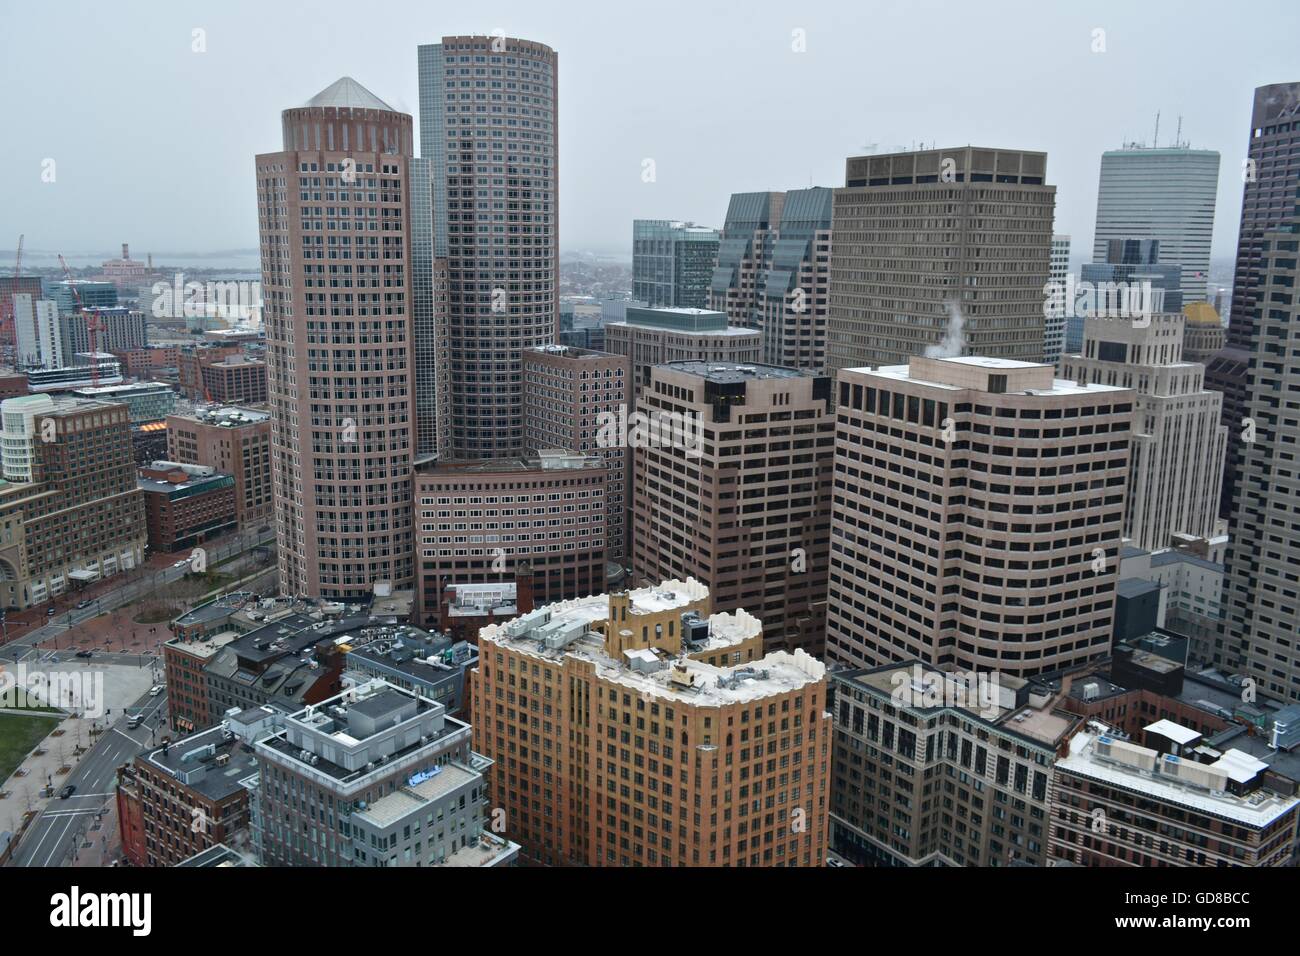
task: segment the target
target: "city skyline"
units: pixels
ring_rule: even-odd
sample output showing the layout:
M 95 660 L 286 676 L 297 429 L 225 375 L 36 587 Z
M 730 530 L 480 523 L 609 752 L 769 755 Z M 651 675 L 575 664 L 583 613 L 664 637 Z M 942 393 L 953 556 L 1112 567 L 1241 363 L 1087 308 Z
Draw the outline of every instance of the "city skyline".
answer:
M 1158 111 L 1161 145 L 1180 138 L 1222 154 L 1212 260 L 1228 259 L 1235 251 L 1250 88 L 1286 80 L 1290 37 L 1300 17 L 1288 4 L 1273 4 L 1270 32 L 1255 33 L 1243 22 L 1214 17 L 1211 4 L 1152 5 L 1135 12 L 1107 2 L 1076 11 L 1030 9 L 1039 16 L 1011 16 L 1000 34 L 975 33 L 974 13 L 927 5 L 936 16 L 910 9 L 789 8 L 761 3 L 743 23 L 694 7 L 687 22 L 667 11 L 638 25 L 636 45 L 609 19 L 505 3 L 488 24 L 411 5 L 392 14 L 408 22 L 400 45 L 378 35 L 393 20 L 357 21 L 347 33 L 329 31 L 330 16 L 301 19 L 280 8 L 235 4 L 197 14 L 181 11 L 116 11 L 110 20 L 95 8 L 73 4 L 97 29 L 82 35 L 60 30 L 48 13 L 18 8 L 0 14 L 12 28 L 0 32 L 0 57 L 42 80 L 13 106 L 17 125 L 41 130 L 0 157 L 0 225 L 27 236 L 28 249 L 84 252 L 113 249 L 127 235 L 139 250 L 241 251 L 256 246 L 256 220 L 238 177 L 227 176 L 276 133 L 271 110 L 234 121 L 231 104 L 254 101 L 293 105 L 347 74 L 402 112 L 419 113 L 415 47 L 449 35 L 502 32 L 543 42 L 560 54 L 559 86 L 567 108 L 559 117 L 559 150 L 570 157 L 560 175 L 560 249 L 622 255 L 631 251 L 629 219 L 674 217 L 720 228 L 731 193 L 841 185 L 844 157 L 925 144 L 946 148 L 984 142 L 1047 152 L 1059 194 L 1055 231 L 1073 235 L 1076 259 L 1090 249 L 1101 153 L 1132 141 L 1151 141 Z M 752 101 L 798 106 L 797 134 L 767 137 L 757 152 L 743 137 L 718 136 L 715 115 L 728 101 L 729 78 L 744 65 Z M 92 85 L 79 70 L 44 71 L 41 62 L 82 63 L 83 41 L 139 54 L 114 60 L 115 83 Z M 1234 52 L 1224 65 L 1234 82 L 1222 83 L 1219 70 L 1186 71 L 1181 56 L 1188 45 Z M 922 42 L 935 52 L 921 82 L 902 83 L 903 54 Z M 125 136 L 137 149 L 95 152 L 95 164 L 87 164 L 86 140 L 104 144 Z M 148 215 L 152 198 L 164 210 L 176 194 L 187 195 L 186 217 Z M 827 85 L 866 91 L 862 97 L 808 97 Z M 695 64 L 687 80 L 676 80 L 660 66 L 681 59 Z M 853 55 L 863 29 L 876 38 L 870 58 Z M 76 123 L 42 123 L 71 104 Z M 1173 70 L 1182 78 L 1176 94 L 1157 81 Z M 288 51 L 268 47 L 283 34 L 298 38 Z M 41 182 L 47 158 L 55 161 L 55 182 Z M 973 81 L 965 74 L 974 60 L 984 72 Z M 154 162 L 164 152 L 185 162 Z M 652 160 L 654 181 L 643 179 Z

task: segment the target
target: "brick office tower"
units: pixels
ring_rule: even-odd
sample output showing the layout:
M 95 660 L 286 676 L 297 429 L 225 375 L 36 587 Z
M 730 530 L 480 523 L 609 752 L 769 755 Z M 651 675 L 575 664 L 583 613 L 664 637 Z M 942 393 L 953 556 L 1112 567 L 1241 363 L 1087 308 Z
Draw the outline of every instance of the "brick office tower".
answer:
M 899 364 L 933 346 L 947 345 L 942 354 L 966 354 L 1040 362 L 1044 352 L 1044 290 L 1049 278 L 1056 187 L 1045 184 L 1047 154 L 1018 150 L 965 147 L 848 158 L 845 187 L 835 190 L 832 228 L 830 306 L 828 322 L 828 369 Z
M 676 441 L 660 427 L 635 448 L 633 570 L 636 582 L 693 577 L 710 587 L 714 609 L 727 612 L 742 607 L 762 620 L 768 649 L 802 649 L 820 657 L 824 647 L 826 578 L 831 516 L 831 480 L 835 429 L 830 378 L 793 369 L 764 365 L 677 362 L 654 367 L 640 408 L 652 421 L 697 423 Z
M 648 588 L 551 604 L 505 624 L 484 626 L 479 635 L 480 659 L 471 674 L 474 747 L 496 763 L 489 775 L 493 806 L 504 809 L 505 835 L 522 845 L 521 858 L 543 865 L 635 866 L 823 866 L 826 851 L 831 729 L 825 665 L 802 651 L 762 653 L 762 623 L 744 611 L 710 614 L 708 589 L 696 581 L 672 580 Z
M 523 360 L 526 447 L 533 451 L 565 449 L 578 454 L 603 457 L 608 469 L 606 496 L 608 508 L 607 532 L 609 560 L 622 560 L 626 555 L 631 453 L 624 442 L 601 441 L 601 426 L 605 421 L 619 420 L 631 404 L 630 367 L 628 357 L 569 346 L 554 345 L 524 351 Z
M 1110 653 L 1136 394 L 1130 389 L 1054 381 L 1052 366 L 979 357 L 945 359 L 913 358 L 908 366 L 845 370 L 839 375 L 827 635 L 828 659 L 867 668 L 916 657 L 928 665 L 1025 677 L 1061 671 Z
M 558 335 L 558 211 L 557 54 L 537 42 L 499 36 L 457 36 L 419 47 L 420 159 L 429 163 L 433 219 L 433 256 L 446 258 L 450 447 L 441 457 L 486 458 L 520 455 L 524 446 L 522 350 L 552 343 Z M 416 355 L 424 355 L 435 345 L 417 340 Z
M 412 460 L 411 322 L 409 308 L 412 118 L 391 108 L 350 78 L 342 78 L 300 107 L 283 112 L 284 151 L 256 157 L 272 434 L 272 453 L 281 592 L 340 598 L 365 595 L 381 579 L 408 588 L 413 580 L 410 488 Z

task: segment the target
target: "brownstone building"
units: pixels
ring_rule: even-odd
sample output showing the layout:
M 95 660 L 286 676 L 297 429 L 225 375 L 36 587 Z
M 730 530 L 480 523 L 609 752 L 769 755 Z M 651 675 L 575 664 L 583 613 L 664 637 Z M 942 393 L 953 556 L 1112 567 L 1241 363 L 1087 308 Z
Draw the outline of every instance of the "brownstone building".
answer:
M 158 344 L 139 348 L 109 350 L 120 362 L 123 376 L 146 380 L 155 378 L 162 370 L 179 370 L 181 356 L 181 347 L 177 345 Z
M 550 865 L 641 866 L 822 866 L 826 849 L 831 727 L 825 665 L 800 650 L 762 655 L 762 625 L 745 611 L 709 615 L 709 590 L 696 581 L 667 581 L 655 587 L 561 602 L 480 632 L 480 664 L 472 673 L 475 749 L 496 762 L 490 777 L 493 805 L 505 809 L 506 832 L 529 862 Z
M 191 414 L 176 414 L 167 417 L 167 454 L 170 461 L 208 466 L 235 478 L 237 520 L 241 526 L 267 524 L 273 517 L 273 491 L 271 471 L 271 430 L 270 413 L 264 409 L 214 406 L 199 409 Z
M 234 478 L 206 467 L 159 461 L 140 470 L 139 487 L 144 493 L 149 546 L 154 552 L 170 552 L 191 548 L 236 527 L 236 494 Z

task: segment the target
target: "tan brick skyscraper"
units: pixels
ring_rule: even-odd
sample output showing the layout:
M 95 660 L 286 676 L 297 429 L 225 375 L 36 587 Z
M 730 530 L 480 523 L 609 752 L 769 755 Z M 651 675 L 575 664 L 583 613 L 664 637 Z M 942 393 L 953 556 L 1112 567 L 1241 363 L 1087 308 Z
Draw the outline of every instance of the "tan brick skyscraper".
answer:
M 413 413 L 409 300 L 412 116 L 397 112 L 352 79 L 344 77 L 298 108 L 283 111 L 284 151 L 256 156 L 264 306 L 269 374 L 276 520 L 282 592 L 339 597 L 366 594 L 377 579 L 407 586 L 412 582 L 411 481 Z

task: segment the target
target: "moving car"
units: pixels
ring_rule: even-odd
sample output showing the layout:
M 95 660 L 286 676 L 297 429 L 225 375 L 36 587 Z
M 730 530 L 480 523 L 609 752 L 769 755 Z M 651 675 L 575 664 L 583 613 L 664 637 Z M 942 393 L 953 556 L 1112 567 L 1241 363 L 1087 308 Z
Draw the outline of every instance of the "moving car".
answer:
M 76 790 L 76 786 L 69 784 L 62 788 L 59 793 L 59 798 L 65 800 L 69 798 Z
M 162 693 L 164 689 L 163 685 L 155 685 L 150 689 L 149 694 L 151 697 L 155 697 Z
M 58 613 L 56 608 L 50 607 L 46 611 L 47 616 L 53 616 Z
M 89 650 L 78 650 L 74 656 L 78 658 L 85 658 L 87 659 L 93 657 L 93 652 Z
M 92 605 L 92 601 L 88 600 L 83 600 L 76 605 L 76 609 L 84 609 L 89 607 Z

